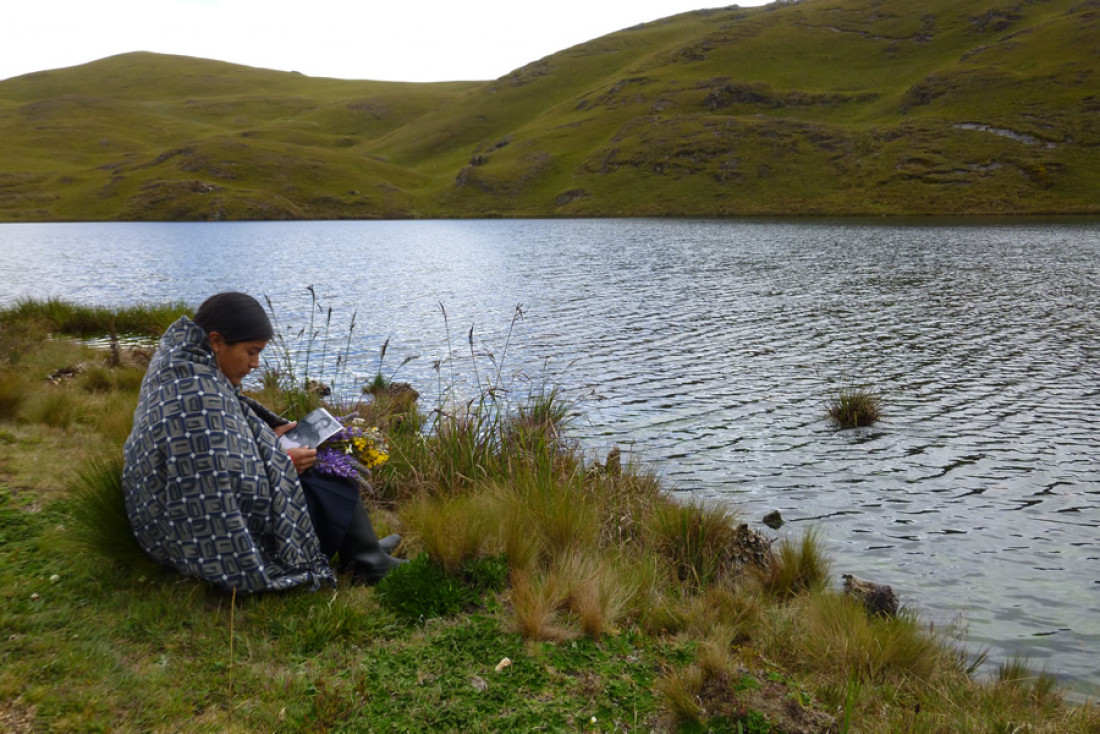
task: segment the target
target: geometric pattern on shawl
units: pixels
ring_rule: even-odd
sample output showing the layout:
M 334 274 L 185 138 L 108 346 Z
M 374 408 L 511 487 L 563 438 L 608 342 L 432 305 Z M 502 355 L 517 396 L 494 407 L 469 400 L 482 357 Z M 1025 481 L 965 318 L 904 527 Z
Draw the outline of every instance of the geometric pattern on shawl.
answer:
M 131 527 L 140 546 L 152 559 L 185 575 L 245 593 L 287 589 L 303 585 L 317 590 L 322 582 L 335 586 L 335 577 L 314 530 L 300 482 L 287 454 L 278 448 L 275 433 L 259 414 L 271 415 L 241 393 L 219 369 L 203 329 L 184 316 L 164 333 L 142 383 L 132 431 L 124 446 L 123 490 Z

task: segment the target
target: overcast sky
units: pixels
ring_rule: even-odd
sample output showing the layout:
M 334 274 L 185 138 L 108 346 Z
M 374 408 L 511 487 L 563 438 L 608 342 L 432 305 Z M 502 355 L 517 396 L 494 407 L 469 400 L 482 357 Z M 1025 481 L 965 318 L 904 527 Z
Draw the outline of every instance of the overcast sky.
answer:
M 607 33 L 690 10 L 731 4 L 704 0 L 564 0 L 530 3 L 519 0 L 224 0 L 7 0 L 0 16 L 4 31 L 0 49 L 0 80 L 36 71 L 76 65 L 125 52 L 144 51 L 187 55 L 317 76 L 398 81 L 491 80 L 534 60 Z M 739 0 L 741 6 L 765 5 L 767 0 Z

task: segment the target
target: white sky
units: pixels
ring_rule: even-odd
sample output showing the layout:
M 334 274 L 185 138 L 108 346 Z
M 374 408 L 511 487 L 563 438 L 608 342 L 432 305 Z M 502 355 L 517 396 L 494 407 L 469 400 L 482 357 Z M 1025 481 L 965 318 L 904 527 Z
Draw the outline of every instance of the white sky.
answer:
M 0 80 L 36 71 L 82 64 L 119 53 L 146 51 L 187 55 L 316 76 L 397 81 L 449 81 L 494 79 L 543 56 L 627 27 L 687 11 L 733 4 L 722 0 L 568 0 L 530 3 L 519 0 L 197 0 L 5 0 L 0 19 L 4 32 L 0 47 Z M 737 0 L 742 7 L 764 5 L 769 0 Z

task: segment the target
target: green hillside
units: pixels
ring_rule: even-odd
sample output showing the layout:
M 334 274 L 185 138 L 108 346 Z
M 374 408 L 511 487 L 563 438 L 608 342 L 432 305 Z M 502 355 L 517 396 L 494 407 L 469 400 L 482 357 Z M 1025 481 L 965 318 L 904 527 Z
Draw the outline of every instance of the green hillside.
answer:
M 797 214 L 936 214 L 1100 213 L 1100 0 L 925 0 L 807 0 L 751 9 L 729 8 L 692 12 L 620 31 L 533 62 L 495 81 L 421 84 L 323 79 L 183 57 L 136 53 L 0 82 L 0 221 L 99 220 Z

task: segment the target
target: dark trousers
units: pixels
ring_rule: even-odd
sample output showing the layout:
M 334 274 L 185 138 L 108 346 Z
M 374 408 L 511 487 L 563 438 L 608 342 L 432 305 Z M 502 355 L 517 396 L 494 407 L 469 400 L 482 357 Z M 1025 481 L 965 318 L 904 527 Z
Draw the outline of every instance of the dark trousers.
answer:
M 311 470 L 299 476 L 312 522 L 319 539 L 322 552 L 331 559 L 336 553 L 345 539 L 355 506 L 362 501 L 360 497 L 358 488 L 353 481 L 345 478 L 319 474 Z

